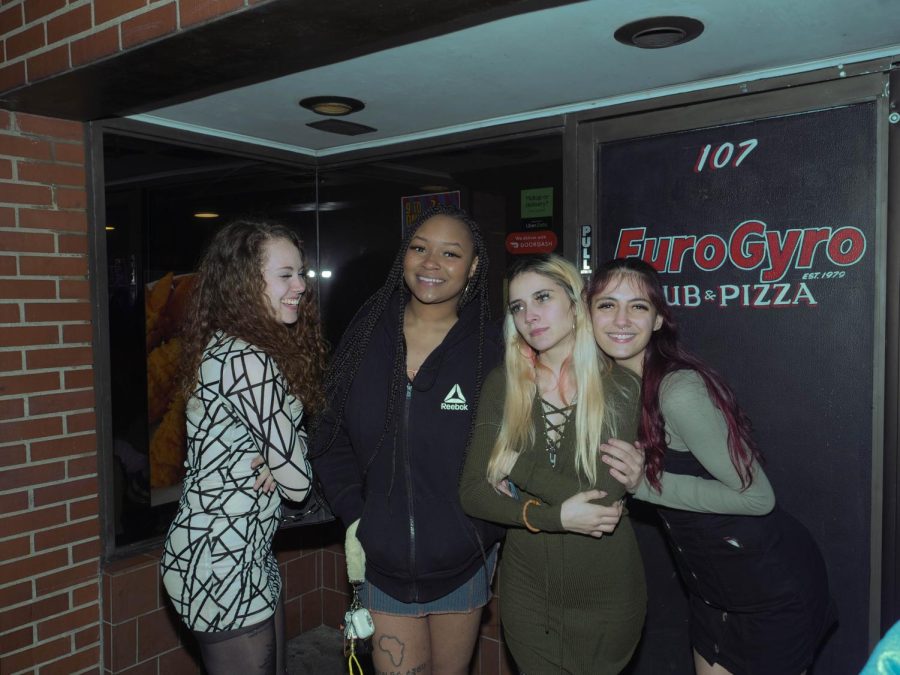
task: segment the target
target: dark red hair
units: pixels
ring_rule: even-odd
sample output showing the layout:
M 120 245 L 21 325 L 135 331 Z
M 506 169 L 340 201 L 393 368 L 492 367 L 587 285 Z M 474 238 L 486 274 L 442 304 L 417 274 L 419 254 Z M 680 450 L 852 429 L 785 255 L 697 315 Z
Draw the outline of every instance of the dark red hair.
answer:
M 659 398 L 660 385 L 667 374 L 680 370 L 693 370 L 703 379 L 713 403 L 722 413 L 728 429 L 728 446 L 730 458 L 741 480 L 742 489 L 749 487 L 752 482 L 752 466 L 755 461 L 761 461 L 761 454 L 752 437 L 750 420 L 739 406 L 733 392 L 716 372 L 682 347 L 678 338 L 677 326 L 668 304 L 657 272 L 651 265 L 637 258 L 620 258 L 605 263 L 595 271 L 586 289 L 585 297 L 588 302 L 608 285 L 623 277 L 631 277 L 640 285 L 662 320 L 661 328 L 653 332 L 644 354 L 641 395 L 642 405 L 639 439 L 644 448 L 646 457 L 645 474 L 651 486 L 660 491 L 666 446 L 665 423 L 660 407 Z

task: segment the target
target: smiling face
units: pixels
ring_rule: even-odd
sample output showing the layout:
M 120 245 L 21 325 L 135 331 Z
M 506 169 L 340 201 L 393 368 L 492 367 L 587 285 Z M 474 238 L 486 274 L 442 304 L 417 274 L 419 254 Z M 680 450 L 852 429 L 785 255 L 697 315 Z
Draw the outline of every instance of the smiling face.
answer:
M 509 309 L 518 332 L 528 345 L 546 359 L 559 356 L 559 363 L 570 353 L 574 345 L 574 325 L 575 315 L 573 305 L 565 289 L 555 281 L 536 272 L 528 271 L 515 276 L 509 283 Z
M 658 313 L 643 287 L 635 276 L 629 274 L 616 277 L 590 299 L 590 307 L 594 336 L 601 350 L 620 364 L 641 375 L 643 366 L 644 353 L 653 333 L 662 326 L 663 318 Z
M 412 237 L 403 262 L 404 280 L 412 295 L 412 301 L 427 305 L 434 305 L 449 302 L 457 303 L 470 277 L 474 274 L 478 262 L 471 233 L 464 223 L 450 216 L 436 215 L 423 223 Z
M 267 240 L 263 246 L 263 265 L 262 272 L 265 284 L 264 295 L 276 318 L 285 324 L 295 324 L 299 317 L 299 301 L 306 288 L 305 271 L 300 251 L 290 240 L 281 238 Z

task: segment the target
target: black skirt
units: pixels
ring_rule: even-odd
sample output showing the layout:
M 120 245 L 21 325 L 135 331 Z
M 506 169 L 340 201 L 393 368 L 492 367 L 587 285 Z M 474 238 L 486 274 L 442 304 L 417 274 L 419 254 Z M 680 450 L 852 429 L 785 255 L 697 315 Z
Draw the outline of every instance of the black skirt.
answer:
M 681 575 L 690 593 L 691 642 L 697 652 L 711 664 L 720 664 L 735 675 L 797 675 L 809 667 L 823 638 L 836 621 L 836 611 L 829 590 L 825 564 L 817 545 L 806 528 L 794 518 L 777 508 L 765 516 L 736 516 L 698 513 L 666 508 L 659 509 Z M 712 478 L 690 453 L 669 451 L 666 456 L 666 471 Z

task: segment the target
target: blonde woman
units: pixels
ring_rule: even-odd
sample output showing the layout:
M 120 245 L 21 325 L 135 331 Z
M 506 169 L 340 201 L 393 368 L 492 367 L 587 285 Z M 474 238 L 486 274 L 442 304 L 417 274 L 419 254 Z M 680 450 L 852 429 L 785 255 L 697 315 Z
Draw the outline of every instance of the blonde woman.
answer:
M 647 603 L 643 569 L 633 530 L 620 504 L 626 487 L 613 478 L 599 456 L 600 445 L 612 438 L 635 439 L 639 408 L 639 383 L 632 374 L 604 359 L 593 340 L 590 317 L 582 300 L 582 280 L 575 267 L 560 257 L 551 255 L 529 258 L 515 265 L 508 274 L 509 302 L 505 325 L 505 363 L 488 375 L 482 391 L 473 438 L 461 480 L 460 495 L 465 512 L 509 527 L 501 564 L 500 585 L 501 615 L 506 641 L 521 673 L 532 675 L 562 672 L 598 675 L 621 672 L 638 642 Z

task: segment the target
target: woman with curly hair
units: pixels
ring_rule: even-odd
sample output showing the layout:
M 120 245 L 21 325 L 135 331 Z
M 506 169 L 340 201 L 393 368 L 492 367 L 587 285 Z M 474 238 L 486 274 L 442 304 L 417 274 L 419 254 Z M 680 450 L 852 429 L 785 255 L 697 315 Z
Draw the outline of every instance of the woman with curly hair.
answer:
M 465 512 L 508 527 L 500 569 L 501 618 L 507 644 L 522 674 L 615 675 L 626 666 L 640 636 L 647 602 L 643 568 L 634 532 L 620 501 L 626 492 L 599 460 L 601 443 L 613 437 L 634 441 L 639 413 L 639 383 L 632 373 L 603 358 L 594 341 L 588 313 L 582 299 L 583 282 L 575 266 L 556 254 L 521 260 L 508 271 L 509 304 L 505 324 L 505 361 L 485 380 L 472 441 L 459 489 Z
M 484 373 L 500 361 L 500 339 L 488 323 L 487 252 L 479 227 L 462 209 L 440 205 L 425 212 L 406 233 L 384 285 L 362 306 L 341 340 L 326 378 L 327 413 L 316 431 L 314 464 L 331 507 L 347 527 L 348 569 L 363 567 L 352 555 L 360 541 L 366 566 L 359 597 L 374 619 L 373 660 L 377 672 L 466 674 L 478 634 L 482 607 L 489 601 L 495 547 L 503 530 L 464 516 L 457 495 L 457 484 Z
M 597 345 L 611 358 L 642 377 L 642 413 L 639 436 L 646 458 L 645 479 L 628 486 L 637 498 L 656 504 L 683 581 L 689 592 L 691 641 L 697 675 L 799 675 L 810 666 L 821 640 L 835 619 L 824 561 L 812 536 L 803 525 L 776 505 L 774 492 L 761 463 L 761 454 L 751 434 L 750 421 L 719 374 L 684 349 L 656 271 L 643 260 L 629 258 L 613 260 L 596 269 L 587 293 Z M 606 462 L 641 467 L 640 453 L 628 443 L 614 441 L 604 447 Z
M 308 495 L 312 474 L 307 458 L 304 415 L 317 412 L 324 403 L 320 388 L 326 352 L 314 300 L 307 291 L 303 250 L 298 235 L 280 224 L 238 220 L 217 231 L 201 260 L 191 312 L 184 333 L 183 390 L 186 400 L 188 455 L 182 498 L 166 538 L 161 564 L 163 583 L 177 613 L 198 639 L 206 671 L 211 674 L 284 675 L 284 622 L 280 575 L 270 546 L 278 525 L 282 498 L 299 501 Z

